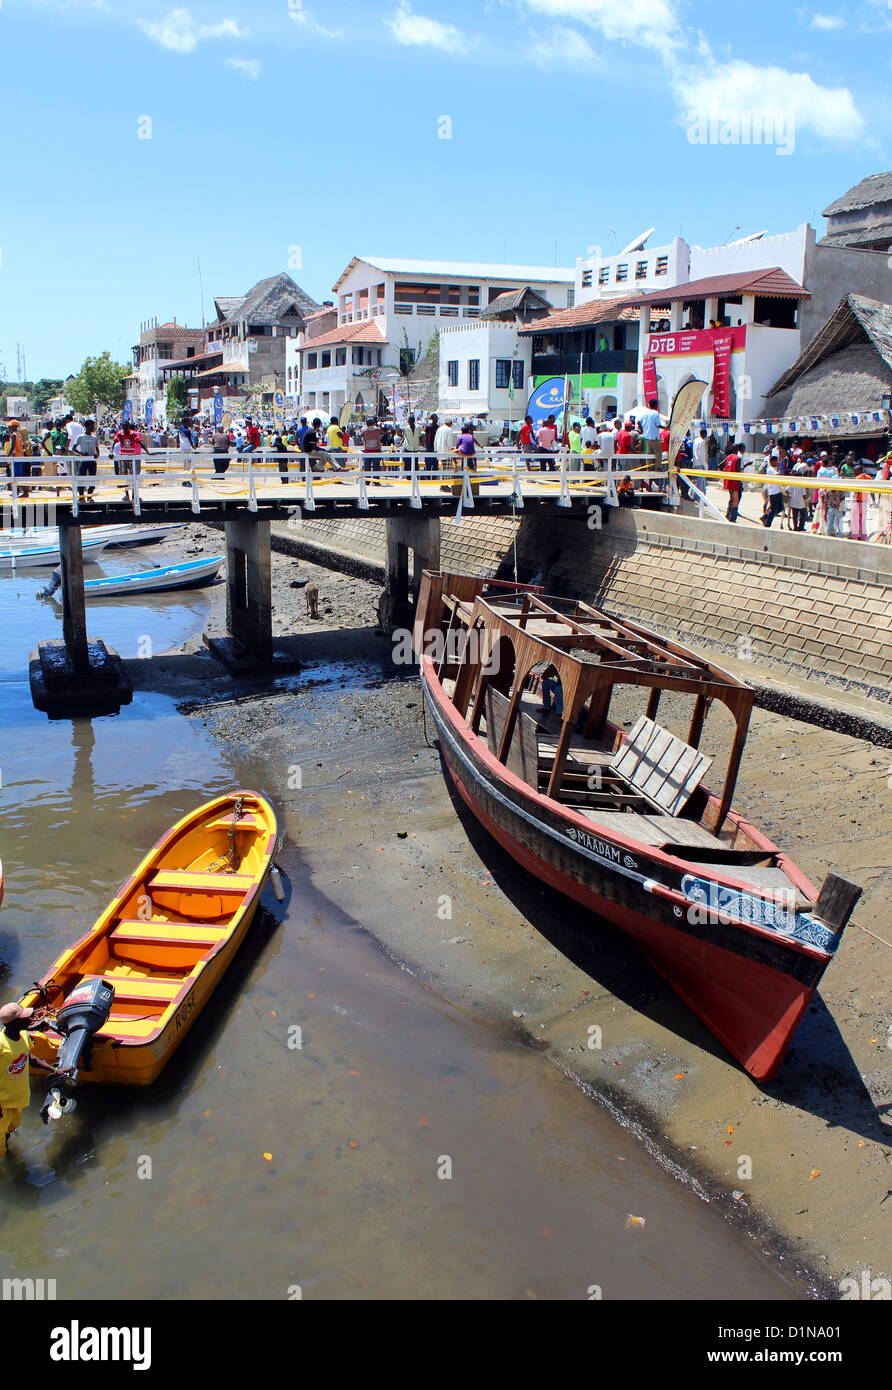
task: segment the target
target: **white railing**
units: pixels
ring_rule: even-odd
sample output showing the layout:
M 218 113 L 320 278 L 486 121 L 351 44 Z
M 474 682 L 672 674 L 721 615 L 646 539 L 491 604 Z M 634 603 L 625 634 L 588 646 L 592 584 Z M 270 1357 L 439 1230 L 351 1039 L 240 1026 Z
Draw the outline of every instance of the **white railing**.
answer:
M 470 510 L 482 488 L 503 488 L 522 509 L 524 484 L 538 495 L 557 493 L 559 505 L 571 507 L 573 495 L 607 491 L 607 501 L 618 506 L 616 482 L 629 472 L 636 482 L 666 484 L 667 469 L 647 469 L 648 454 L 629 455 L 608 461 L 567 451 L 533 454 L 487 447 L 469 459 L 457 453 L 411 453 L 383 448 L 375 453 L 326 451 L 310 455 L 293 451 L 277 453 L 267 449 L 215 457 L 227 460 L 226 472 L 216 472 L 213 451 L 159 450 L 136 457 L 137 471 L 111 472 L 110 461 L 100 460 L 98 475 L 71 473 L 0 479 L 0 505 L 12 507 L 14 526 L 23 505 L 45 502 L 47 492 L 78 516 L 87 489 L 104 495 L 96 501 L 130 507 L 140 516 L 143 503 L 176 503 L 187 486 L 192 512 L 200 513 L 202 502 L 244 501 L 253 512 L 265 491 L 280 494 L 283 486 L 295 484 L 295 499 L 307 511 L 315 510 L 314 488 L 351 484 L 359 489 L 359 509 L 368 508 L 368 486 L 409 482 L 411 507 L 423 506 L 422 487 L 431 499 L 445 485 L 461 485 L 462 504 Z M 75 459 L 59 459 L 70 465 Z M 325 500 L 338 500 L 335 493 Z

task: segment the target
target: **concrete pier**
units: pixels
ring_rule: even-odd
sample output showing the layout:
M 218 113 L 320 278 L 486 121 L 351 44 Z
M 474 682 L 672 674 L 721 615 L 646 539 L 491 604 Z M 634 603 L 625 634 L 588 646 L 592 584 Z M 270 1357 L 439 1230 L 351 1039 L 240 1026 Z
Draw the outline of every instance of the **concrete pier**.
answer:
M 423 569 L 438 570 L 440 566 L 440 516 L 409 512 L 388 518 L 386 522 L 386 564 L 385 589 L 379 601 L 379 621 L 382 628 L 388 632 L 397 627 L 406 627 L 412 624 L 414 597 L 418 591 Z M 411 592 L 409 577 L 409 550 L 413 552 Z
M 210 653 L 234 674 L 247 674 L 258 668 L 296 670 L 300 665 L 294 639 L 273 640 L 270 521 L 251 513 L 242 513 L 225 521 L 227 572 L 227 636 L 223 638 L 204 637 Z
M 54 718 L 88 717 L 117 712 L 132 700 L 132 686 L 117 652 L 101 641 L 89 642 L 87 630 L 81 526 L 68 522 L 59 526 L 63 616 L 63 640 L 42 642 L 30 657 L 29 676 L 34 707 Z

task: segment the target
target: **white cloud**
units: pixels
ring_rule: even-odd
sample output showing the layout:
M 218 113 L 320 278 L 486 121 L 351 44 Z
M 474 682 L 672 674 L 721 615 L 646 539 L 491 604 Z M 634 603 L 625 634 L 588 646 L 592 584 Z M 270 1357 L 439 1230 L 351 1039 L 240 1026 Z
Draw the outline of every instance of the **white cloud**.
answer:
M 166 49 L 182 53 L 190 53 L 204 40 L 229 37 L 242 38 L 247 37 L 247 31 L 240 28 L 238 22 L 232 18 L 226 18 L 215 24 L 200 24 L 185 7 L 172 10 L 160 22 L 152 22 L 141 19 L 137 21 L 146 34 Z
M 255 80 L 259 78 L 262 72 L 262 63 L 256 59 L 228 58 L 224 60 L 226 66 L 240 72 L 245 76 L 251 79 Z
M 290 18 L 297 23 L 310 35 L 331 40 L 343 38 L 343 31 L 328 29 L 315 20 L 308 11 L 301 9 L 289 9 Z
M 677 46 L 680 36 L 680 28 L 674 0 L 523 0 L 528 7 L 536 12 L 585 24 L 598 31 L 607 42 L 626 42 L 668 53 Z
M 794 113 L 797 131 L 810 130 L 821 137 L 834 142 L 850 143 L 865 136 L 865 124 L 847 87 L 832 88 L 819 86 L 807 72 L 791 72 L 776 66 L 759 67 L 744 61 L 723 62 L 720 71 L 698 77 L 689 72 L 676 77 L 674 84 L 676 98 L 686 111 L 707 111 L 717 107 L 720 112 L 762 111 L 773 110 Z
M 561 68 L 578 66 L 589 68 L 598 63 L 599 57 L 585 36 L 574 30 L 563 26 L 555 28 L 548 36 L 537 35 L 528 47 L 528 57 L 541 68 L 553 69 L 555 62 L 559 63 Z
M 810 28 L 826 31 L 832 31 L 839 30 L 846 27 L 846 21 L 844 17 L 835 15 L 827 15 L 820 13 L 816 13 L 812 18 Z
M 409 46 L 429 45 L 451 53 L 463 53 L 466 47 L 464 36 L 455 26 L 422 16 L 414 14 L 407 0 L 401 0 L 400 5 L 393 15 L 386 17 L 385 22 L 391 30 L 397 42 Z

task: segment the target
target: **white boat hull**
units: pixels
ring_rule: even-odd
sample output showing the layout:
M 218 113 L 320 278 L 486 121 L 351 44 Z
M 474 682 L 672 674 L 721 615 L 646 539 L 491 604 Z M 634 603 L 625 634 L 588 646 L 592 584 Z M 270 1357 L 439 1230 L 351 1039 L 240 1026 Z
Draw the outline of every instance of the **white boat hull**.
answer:
M 54 568 L 62 562 L 58 540 L 54 546 L 34 546 L 11 550 L 0 547 L 0 575 L 9 575 L 26 569 L 43 568 Z M 83 557 L 85 562 L 95 562 L 108 546 L 108 541 L 104 540 L 91 541 L 83 540 Z

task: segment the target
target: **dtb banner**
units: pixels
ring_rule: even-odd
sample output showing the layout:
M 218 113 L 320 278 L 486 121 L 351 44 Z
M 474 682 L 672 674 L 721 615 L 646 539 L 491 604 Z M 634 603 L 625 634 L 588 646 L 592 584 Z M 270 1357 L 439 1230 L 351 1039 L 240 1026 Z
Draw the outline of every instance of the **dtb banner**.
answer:
M 713 414 L 719 418 L 728 419 L 730 414 L 730 373 L 731 355 L 733 348 L 733 336 L 730 332 L 716 336 L 714 342 L 714 401 Z
M 658 384 L 655 358 L 650 355 L 644 357 L 643 368 L 644 399 L 646 405 L 653 401 L 658 401 Z

